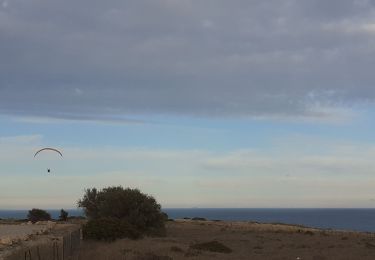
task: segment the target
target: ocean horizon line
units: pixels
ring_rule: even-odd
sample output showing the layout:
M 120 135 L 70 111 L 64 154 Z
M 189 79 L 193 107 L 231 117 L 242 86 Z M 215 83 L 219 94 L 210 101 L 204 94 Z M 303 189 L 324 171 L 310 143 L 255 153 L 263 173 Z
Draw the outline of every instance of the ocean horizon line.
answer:
M 312 210 L 321 209 L 335 209 L 339 210 L 340 209 L 346 210 L 355 209 L 353 210 L 360 209 L 374 209 L 375 211 L 375 207 L 166 207 L 160 209 L 167 209 L 182 209 L 180 210 L 187 209 L 258 209 L 262 210 L 273 209 L 287 209 L 294 210 L 292 209 L 301 210 L 307 209 L 305 210 L 314 209 Z M 15 209 L 7 208 L 0 208 L 0 211 L 22 211 L 29 210 L 35 208 L 42 208 L 40 207 L 32 207 L 30 208 L 19 208 Z M 43 208 L 41 209 L 48 210 L 62 210 L 60 209 L 69 210 L 80 210 L 80 208 L 69 208 L 60 207 L 56 208 Z

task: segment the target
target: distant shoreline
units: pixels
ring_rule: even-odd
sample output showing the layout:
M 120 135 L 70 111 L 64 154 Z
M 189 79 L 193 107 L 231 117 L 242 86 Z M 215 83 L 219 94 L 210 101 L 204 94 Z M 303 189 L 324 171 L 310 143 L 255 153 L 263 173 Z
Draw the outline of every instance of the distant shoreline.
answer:
M 192 218 L 196 217 L 210 220 L 233 221 L 249 221 L 263 223 L 283 223 L 287 225 L 298 225 L 324 229 L 345 230 L 364 232 L 375 232 L 375 227 L 374 223 L 375 215 L 375 209 L 363 208 L 335 208 L 331 209 L 327 208 L 319 208 L 315 209 L 311 208 L 298 209 L 272 208 L 185 208 L 163 208 L 162 210 L 172 219 L 182 219 L 185 217 Z M 28 210 L 0 210 L 0 218 L 4 218 L 25 219 L 27 215 Z M 64 209 L 69 212 L 69 216 L 83 216 L 83 211 L 79 209 Z M 52 210 L 46 210 L 51 213 L 52 218 L 57 219 L 60 213 L 60 209 Z

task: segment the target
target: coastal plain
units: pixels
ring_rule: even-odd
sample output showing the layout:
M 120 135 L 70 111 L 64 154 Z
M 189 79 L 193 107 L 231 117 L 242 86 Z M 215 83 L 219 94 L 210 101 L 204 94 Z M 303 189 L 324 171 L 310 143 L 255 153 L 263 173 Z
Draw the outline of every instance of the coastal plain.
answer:
M 111 242 L 83 241 L 79 255 L 79 260 L 103 260 L 107 259 L 116 260 L 127 260 L 131 259 L 140 260 L 203 259 L 269 259 L 273 260 L 300 259 L 324 260 L 333 259 L 375 259 L 375 233 L 369 233 L 318 229 L 282 224 L 263 224 L 255 222 L 239 222 L 217 221 L 189 220 L 180 220 L 168 221 L 166 225 L 167 233 L 166 237 L 148 237 L 138 240 L 122 239 Z

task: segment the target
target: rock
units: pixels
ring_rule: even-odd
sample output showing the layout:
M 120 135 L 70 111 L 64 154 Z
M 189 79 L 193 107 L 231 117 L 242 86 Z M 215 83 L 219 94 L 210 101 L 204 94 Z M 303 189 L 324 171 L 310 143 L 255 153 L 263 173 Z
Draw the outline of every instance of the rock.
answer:
M 29 234 L 25 234 L 23 235 L 19 235 L 16 239 L 20 241 L 25 241 L 29 239 L 30 235 Z
M 13 240 L 10 238 L 3 238 L 1 239 L 0 240 L 0 244 L 4 245 L 8 245 L 8 246 L 13 244 Z

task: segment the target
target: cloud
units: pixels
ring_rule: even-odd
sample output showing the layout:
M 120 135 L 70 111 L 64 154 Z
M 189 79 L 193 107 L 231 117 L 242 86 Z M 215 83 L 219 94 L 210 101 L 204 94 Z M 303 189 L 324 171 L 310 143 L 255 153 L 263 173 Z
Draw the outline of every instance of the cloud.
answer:
M 4 9 L 8 7 L 9 4 L 8 1 L 3 1 L 1 5 Z
M 40 143 L 43 137 L 42 135 L 21 135 L 17 136 L 0 136 L 0 144 L 3 145 L 27 145 Z
M 52 113 L 48 112 L 48 113 L 37 115 L 30 116 L 28 113 L 17 114 L 13 116 L 13 122 L 20 122 L 38 124 L 46 124 L 44 123 L 53 124 L 65 123 L 86 122 L 91 122 L 105 124 L 115 124 L 128 125 L 151 124 L 156 122 L 137 119 L 126 118 L 122 116 L 104 115 L 77 114 L 73 113 L 65 114 L 57 113 Z
M 74 115 L 78 120 L 82 117 L 102 119 L 106 117 L 140 114 L 164 114 L 196 116 L 255 117 L 290 117 L 335 120 L 343 115 L 335 111 L 350 110 L 353 104 L 372 104 L 375 98 L 375 76 L 372 70 L 374 66 L 374 1 L 343 0 L 327 1 L 292 0 L 280 1 L 220 1 L 206 0 L 197 2 L 188 0 L 180 1 L 159 0 L 155 1 L 70 1 L 61 2 L 42 0 L 14 0 L 0 10 L 0 26 L 2 47 L 0 53 L 0 113 L 33 116 L 45 116 L 58 117 L 62 114 Z M 316 113 L 316 107 L 320 107 L 330 113 Z M 310 101 L 311 93 L 318 93 L 314 101 Z

